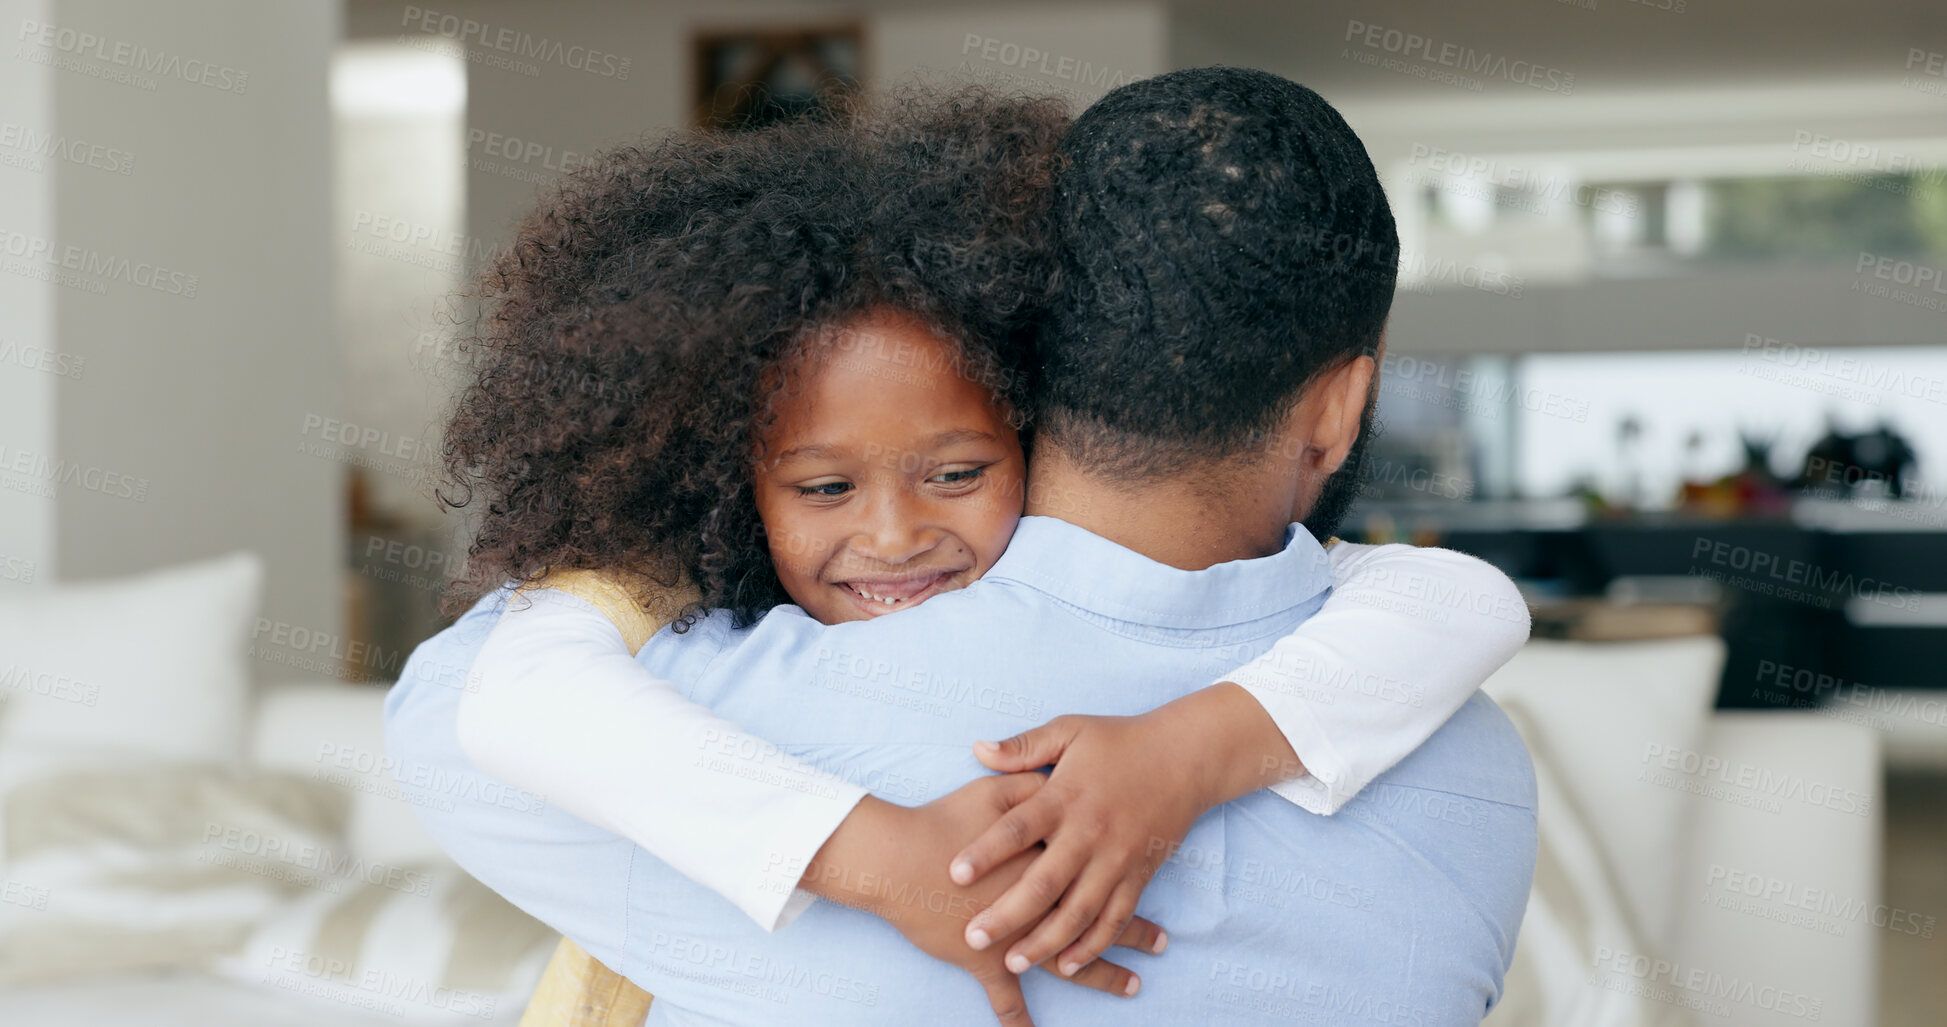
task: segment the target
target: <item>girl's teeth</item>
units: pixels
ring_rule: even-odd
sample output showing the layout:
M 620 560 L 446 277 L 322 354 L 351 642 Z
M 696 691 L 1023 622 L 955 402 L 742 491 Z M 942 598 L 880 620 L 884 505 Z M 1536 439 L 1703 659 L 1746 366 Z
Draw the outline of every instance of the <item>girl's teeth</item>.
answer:
M 887 605 L 895 605 L 900 601 L 892 597 L 885 597 L 877 595 L 857 586 L 853 586 L 854 590 L 863 597 L 869 600 L 881 602 Z

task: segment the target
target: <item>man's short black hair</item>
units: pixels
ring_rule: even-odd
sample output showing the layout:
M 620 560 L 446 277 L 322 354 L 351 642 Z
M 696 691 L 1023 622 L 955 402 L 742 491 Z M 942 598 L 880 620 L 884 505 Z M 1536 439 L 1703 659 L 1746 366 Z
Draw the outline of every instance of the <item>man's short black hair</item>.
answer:
M 1304 385 L 1320 372 L 1376 347 L 1392 301 L 1398 266 L 1397 234 L 1387 201 L 1366 149 L 1336 110 L 1313 91 L 1272 73 L 1209 66 L 1161 75 L 1114 89 L 1080 116 L 1060 145 L 1065 164 L 1053 197 L 1053 221 L 1059 253 L 1059 288 L 1041 341 L 1042 377 L 1037 398 L 1040 429 L 1088 471 L 1171 475 L 1204 461 L 1240 454 L 1262 444 Z

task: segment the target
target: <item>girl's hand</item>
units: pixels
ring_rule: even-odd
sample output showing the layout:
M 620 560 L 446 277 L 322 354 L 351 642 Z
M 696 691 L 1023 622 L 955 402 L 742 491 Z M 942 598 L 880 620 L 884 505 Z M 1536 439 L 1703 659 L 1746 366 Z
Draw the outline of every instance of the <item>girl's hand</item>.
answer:
M 955 857 L 949 873 L 956 883 L 966 885 L 1043 841 L 1047 846 L 1017 883 L 966 925 L 966 943 L 980 951 L 1031 924 L 1035 928 L 1008 948 L 1005 965 L 1017 974 L 1051 959 L 1058 973 L 1071 976 L 1101 955 L 1130 922 L 1143 889 L 1205 810 L 1303 772 L 1285 738 L 1254 698 L 1237 686 L 1225 682 L 1135 717 L 1068 715 L 999 743 L 976 743 L 976 755 L 988 768 L 1009 774 L 1055 764 L 1045 785 L 1018 803 Z
M 1024 853 L 1002 861 L 988 879 L 972 887 L 957 886 L 944 873 L 950 853 L 1006 812 L 1046 785 L 1038 773 L 983 777 L 924 805 L 908 808 L 866 797 L 828 841 L 802 877 L 801 885 L 814 893 L 883 917 L 921 951 L 967 971 L 981 984 L 999 1023 L 1007 1027 L 1032 1027 L 1018 977 L 1004 965 L 1000 948 L 982 952 L 969 949 L 963 940 L 964 924 L 1020 878 L 1034 858 Z M 1121 997 L 1134 995 L 1141 983 L 1134 973 L 1101 959 L 1077 974 L 1065 975 L 1070 982 Z M 1147 920 L 1135 917 L 1114 943 L 1147 953 L 1160 950 L 1162 931 Z

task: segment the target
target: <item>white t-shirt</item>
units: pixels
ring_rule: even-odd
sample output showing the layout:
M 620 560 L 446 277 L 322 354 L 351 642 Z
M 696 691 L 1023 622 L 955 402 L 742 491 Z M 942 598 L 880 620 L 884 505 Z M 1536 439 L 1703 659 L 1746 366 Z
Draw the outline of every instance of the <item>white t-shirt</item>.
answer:
M 789 787 L 717 773 L 700 765 L 706 751 L 765 746 L 641 667 L 617 625 L 594 604 L 559 589 L 541 587 L 510 604 L 481 649 L 459 713 L 458 739 L 478 768 L 647 849 L 679 871 L 727 898 L 768 931 L 785 925 L 815 899 L 801 889 L 786 895 L 757 888 L 767 862 L 804 867 L 866 792 L 863 788 L 777 753 L 771 756 Z M 1321 609 L 1265 653 L 1224 677 L 1255 696 L 1291 744 L 1307 772 L 1270 788 L 1307 811 L 1329 815 L 1426 740 L 1528 639 L 1528 609 L 1511 581 L 1488 563 L 1453 551 L 1400 545 L 1366 546 L 1340 542 L 1328 547 L 1335 585 Z

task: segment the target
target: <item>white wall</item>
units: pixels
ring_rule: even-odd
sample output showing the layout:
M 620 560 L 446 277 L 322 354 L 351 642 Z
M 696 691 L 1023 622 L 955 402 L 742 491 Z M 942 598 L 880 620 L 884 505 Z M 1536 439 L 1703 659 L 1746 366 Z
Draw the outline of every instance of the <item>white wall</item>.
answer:
M 61 357 L 54 322 L 54 285 L 22 273 L 34 265 L 25 254 L 37 240 L 51 239 L 54 177 L 60 173 L 59 162 L 31 152 L 36 146 L 23 137 L 52 135 L 54 69 L 25 61 L 7 60 L 0 63 L 0 132 L 20 141 L 0 150 L 0 273 L 0 390 L 0 588 L 31 587 L 54 574 L 54 502 L 40 493 L 44 485 L 32 475 L 12 472 L 16 460 L 32 461 L 56 450 L 53 437 L 58 372 L 72 365 Z M 0 0 L 0 26 L 52 22 L 52 0 Z
M 122 574 L 248 547 L 264 555 L 269 568 L 267 614 L 318 631 L 335 632 L 339 620 L 342 504 L 339 465 L 298 454 L 304 412 L 330 408 L 335 387 L 327 252 L 329 129 L 325 105 L 326 60 L 338 34 L 337 5 L 325 1 L 247 6 L 208 0 L 161 5 L 134 0 L 53 0 L 7 8 L 9 44 L 35 56 L 5 63 L 5 120 L 36 120 L 40 129 L 102 148 L 95 162 L 50 159 L 37 187 L 6 186 L 8 213 L 46 233 L 69 266 L 66 279 L 16 308 L 9 292 L 7 333 L 24 330 L 84 362 L 80 376 L 42 376 L 24 391 L 52 401 L 51 435 L 26 423 L 51 416 L 8 411 L 0 444 L 33 443 L 78 474 L 52 487 L 52 536 L 37 517 L 7 518 L 5 538 L 48 552 L 64 580 Z M 50 46 L 23 30 L 23 19 L 57 26 Z M 10 370 L 7 395 L 23 391 Z
M 983 7 L 930 7 L 919 10 L 875 12 L 871 20 L 870 70 L 873 82 L 895 83 L 910 75 L 936 82 L 987 82 L 1002 88 L 1054 93 L 1068 98 L 1077 112 L 1114 87 L 1168 70 L 1168 10 L 1163 4 L 1136 2 Z
M 1071 96 L 1082 106 L 1116 84 L 1166 69 L 1167 12 L 1160 3 L 926 6 L 917 10 L 869 9 L 838 3 L 740 2 L 678 2 L 623 6 L 589 0 L 568 0 L 539 7 L 516 0 L 447 0 L 419 5 L 418 11 L 453 15 L 483 27 L 468 36 L 468 230 L 486 247 L 508 239 L 514 221 L 532 207 L 538 189 L 581 153 L 664 133 L 689 124 L 690 39 L 698 29 L 861 23 L 865 36 L 865 77 L 873 86 L 895 83 L 916 75 L 936 83 L 981 80 Z M 351 38 L 407 36 L 427 46 L 453 48 L 437 17 L 412 16 L 399 4 L 354 0 L 346 27 Z M 591 73 L 558 61 L 522 61 L 518 49 L 544 39 L 608 56 Z M 500 39 L 503 28 L 511 33 L 510 50 L 481 45 L 482 38 Z M 628 60 L 626 76 L 610 73 Z M 517 142 L 522 159 L 508 159 Z

